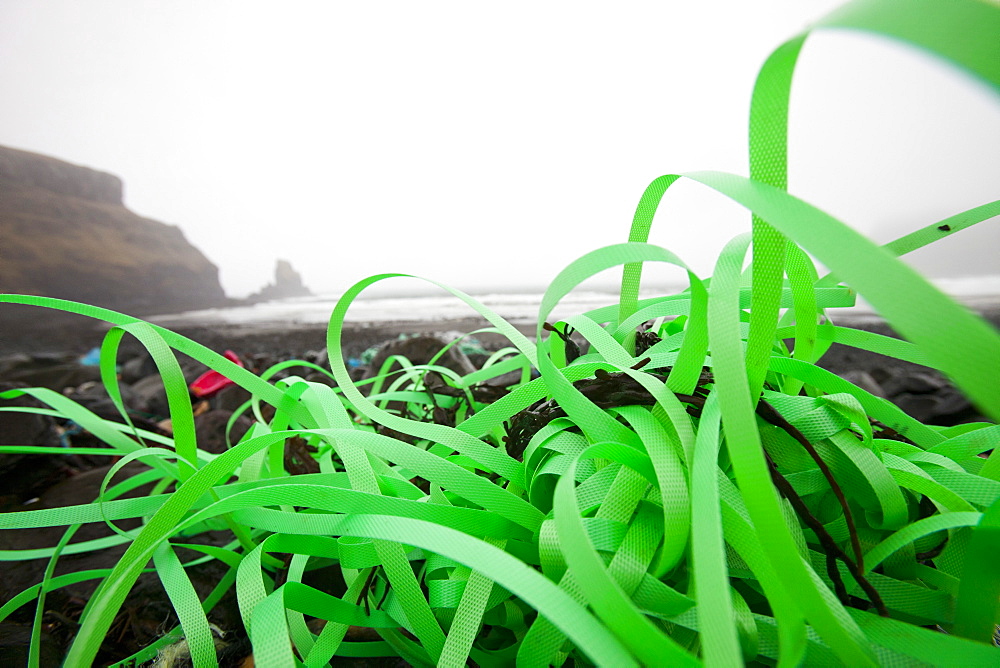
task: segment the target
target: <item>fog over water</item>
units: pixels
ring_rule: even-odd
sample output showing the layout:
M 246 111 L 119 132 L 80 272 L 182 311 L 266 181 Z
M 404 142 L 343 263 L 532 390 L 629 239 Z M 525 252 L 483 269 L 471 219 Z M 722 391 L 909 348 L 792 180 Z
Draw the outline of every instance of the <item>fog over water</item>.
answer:
M 327 323 L 341 295 L 330 294 L 275 301 L 225 309 L 211 309 L 154 317 L 152 321 L 168 326 L 259 325 L 277 324 L 315 326 Z M 348 323 L 415 322 L 442 321 L 481 317 L 474 309 L 453 295 L 440 290 L 433 294 L 414 294 L 407 296 L 374 296 L 363 293 L 351 303 L 345 319 Z M 537 322 L 542 296 L 540 292 L 485 292 L 472 295 L 479 302 L 510 322 L 520 324 Z M 959 279 L 939 279 L 934 282 L 940 289 L 971 307 L 983 309 L 1000 307 L 1000 275 Z M 608 289 L 585 289 L 572 292 L 560 301 L 548 320 L 555 321 L 618 303 L 618 292 Z M 874 309 L 861 298 L 854 307 L 829 308 L 827 314 L 834 318 L 867 318 L 874 315 Z M 641 291 L 640 299 L 659 297 L 679 292 L 683 286 L 661 286 L 661 290 L 647 289 Z
M 124 178 L 126 204 L 140 214 L 175 225 L 220 268 L 221 283 L 230 296 L 245 296 L 269 282 L 277 258 L 288 259 L 316 294 L 338 294 L 359 279 L 380 272 L 412 272 L 471 292 L 503 288 L 539 292 L 568 263 L 594 248 L 626 240 L 635 205 L 648 182 L 662 174 L 706 169 L 747 174 L 746 130 L 750 96 L 756 73 L 770 51 L 843 2 L 836 0 L 709 0 L 681 3 L 643 1 L 611 5 L 558 2 L 473 3 L 456 1 L 363 3 L 110 0 L 7 0 L 0 4 L 0 143 L 112 172 Z M 789 190 L 881 242 L 1000 197 L 1000 98 L 986 86 L 917 50 L 883 39 L 844 30 L 824 30 L 808 38 L 792 86 Z M 748 212 L 696 183 L 680 181 L 672 188 L 656 216 L 651 241 L 671 249 L 705 277 L 726 240 L 749 229 Z M 936 278 L 999 275 L 1000 224 L 994 219 L 913 255 L 914 265 Z

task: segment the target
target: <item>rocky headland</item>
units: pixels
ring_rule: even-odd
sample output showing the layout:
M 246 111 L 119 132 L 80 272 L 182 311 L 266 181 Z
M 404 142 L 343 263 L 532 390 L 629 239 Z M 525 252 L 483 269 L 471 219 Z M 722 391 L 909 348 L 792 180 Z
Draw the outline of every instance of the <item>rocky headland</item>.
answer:
M 145 315 L 219 306 L 229 303 L 219 280 L 218 269 L 201 251 L 188 242 L 178 227 L 140 216 L 123 205 L 123 181 L 111 174 L 22 150 L 0 146 L 0 292 L 49 296 L 78 301 L 138 315 Z M 62 327 L 40 309 L 5 305 L 0 316 L 0 342 Z

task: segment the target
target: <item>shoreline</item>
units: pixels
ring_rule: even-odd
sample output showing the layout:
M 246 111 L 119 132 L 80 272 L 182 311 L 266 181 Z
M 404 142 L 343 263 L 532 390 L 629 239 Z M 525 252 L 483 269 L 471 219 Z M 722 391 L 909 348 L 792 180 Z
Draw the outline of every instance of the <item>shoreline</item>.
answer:
M 109 327 L 105 321 L 74 314 L 20 305 L 1 304 L 0 309 L 0 357 L 16 356 L 79 357 L 100 346 Z M 246 355 L 265 354 L 273 358 L 298 358 L 327 348 L 327 324 L 264 322 L 250 324 L 208 323 L 176 323 L 164 322 L 161 326 L 220 353 L 227 349 Z M 471 317 L 455 319 L 348 322 L 343 325 L 341 341 L 342 353 L 347 357 L 357 357 L 366 349 L 406 334 L 466 334 L 491 325 L 486 319 Z M 498 348 L 508 345 L 506 336 L 489 333 L 475 335 L 485 346 Z M 119 357 L 124 358 L 140 352 L 141 343 L 127 335 L 121 343 Z M 532 339 L 535 334 L 535 325 L 530 323 L 512 323 L 518 331 Z M 156 315 L 145 318 L 151 322 L 157 319 Z
M 101 344 L 108 327 L 106 322 L 79 315 L 20 305 L 0 304 L 0 356 L 51 354 L 82 355 Z M 227 349 L 246 354 L 267 353 L 276 357 L 300 357 L 308 352 L 326 349 L 327 323 L 314 323 L 265 321 L 253 323 L 193 322 L 170 321 L 169 316 L 148 316 L 149 321 L 159 321 L 163 327 L 220 352 Z M 465 334 L 490 325 L 483 317 L 465 317 L 416 320 L 409 319 L 345 323 L 342 332 L 342 353 L 347 357 L 356 357 L 365 349 L 405 334 Z M 834 344 L 820 365 L 833 370 L 864 370 L 880 363 L 907 364 L 881 355 Z M 890 336 L 897 336 L 890 326 L 876 314 L 835 314 L 833 319 L 836 324 Z M 974 310 L 994 327 L 1000 331 L 1000 306 L 994 302 Z M 477 338 L 489 348 L 507 345 L 507 338 L 498 334 L 478 334 Z M 535 323 L 515 320 L 510 323 L 530 340 L 535 334 Z M 129 354 L 141 344 L 127 336 L 122 344 L 122 354 Z

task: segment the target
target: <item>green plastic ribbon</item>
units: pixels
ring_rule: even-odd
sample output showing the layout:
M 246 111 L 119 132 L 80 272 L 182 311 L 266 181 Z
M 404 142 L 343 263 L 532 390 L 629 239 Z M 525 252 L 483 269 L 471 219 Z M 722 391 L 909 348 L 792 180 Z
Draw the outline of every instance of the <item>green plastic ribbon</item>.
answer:
M 80 314 L 112 324 L 101 348 L 100 375 L 122 420 L 102 419 L 64 395 L 38 387 L 9 390 L 1 398 L 33 397 L 44 406 L 0 409 L 72 420 L 103 445 L 96 447 L 3 446 L 0 452 L 45 456 L 76 453 L 120 456 L 95 499 L 66 508 L 20 510 L 0 515 L 0 530 L 66 527 L 56 545 L 0 552 L 0 561 L 47 559 L 41 581 L 0 605 L 0 620 L 35 602 L 28 665 L 39 664 L 41 624 L 49 591 L 98 579 L 65 660 L 67 666 L 91 665 L 139 575 L 155 570 L 176 613 L 177 627 L 121 664 L 149 661 L 183 636 L 196 666 L 217 665 L 211 622 L 215 606 L 232 590 L 258 665 L 320 667 L 347 657 L 397 656 L 414 665 L 665 665 L 990 664 L 999 661 L 992 640 L 1000 595 L 1000 447 L 1000 426 L 987 422 L 947 428 L 919 423 L 894 405 L 815 365 L 834 343 L 941 370 L 990 420 L 1000 419 L 1000 336 L 988 323 L 945 295 L 897 258 L 1000 214 L 1000 199 L 948 217 L 880 247 L 787 191 L 787 127 L 794 67 L 813 29 L 857 29 L 925 50 L 1000 91 L 1000 5 L 982 0 L 862 0 L 850 3 L 778 47 L 761 68 L 750 105 L 750 177 L 713 172 L 670 174 L 654 179 L 641 196 L 627 242 L 593 250 L 559 272 L 543 296 L 534 341 L 470 295 L 430 280 L 511 341 L 479 370 L 464 376 L 442 366 L 393 357 L 366 382 L 355 384 L 340 353 L 347 312 L 366 289 L 400 274 L 382 274 L 361 280 L 343 294 L 332 312 L 327 335 L 330 369 L 290 359 L 256 375 L 194 341 L 134 317 L 74 302 L 28 295 L 0 295 L 0 301 Z M 747 208 L 753 228 L 724 247 L 711 278 L 697 276 L 670 250 L 647 244 L 654 215 L 674 182 L 693 180 Z M 200 449 L 177 352 L 187 355 L 232 379 L 252 396 L 230 421 L 246 414 L 254 426 L 222 455 Z M 174 432 L 169 438 L 133 426 L 115 371 L 123 337 L 133 336 L 150 352 L 164 381 Z M 558 303 L 591 276 L 621 266 L 619 302 L 547 323 Z M 851 304 L 858 294 L 875 307 L 901 340 L 833 324 L 824 309 Z M 679 293 L 639 299 L 642 270 L 651 261 L 684 268 L 689 284 Z M 61 557 L 127 544 L 115 568 L 54 575 Z M 286 446 L 291 438 L 304 439 L 320 472 L 294 475 L 285 468 Z M 227 573 L 204 601 L 192 587 L 192 569 L 218 559 Z M 341 570 L 342 589 L 305 585 L 307 571 L 332 564 Z M 521 376 L 508 393 L 485 400 L 481 384 L 513 371 Z M 115 534 L 72 544 L 78 525 L 104 521 Z M 222 528 L 233 535 L 223 548 L 189 543 L 190 537 Z M 372 628 L 381 640 L 358 642 L 346 635 L 350 625 Z M 111 476 L 133 461 L 146 469 L 112 486 Z M 334 386 L 295 376 L 297 368 L 325 374 Z M 125 492 L 152 482 L 152 495 L 123 499 Z M 115 522 L 138 518 L 138 528 L 123 532 Z M 196 551 L 197 559 L 182 563 L 177 548 Z M 588 342 L 576 357 L 569 337 Z M 813 258 L 832 270 L 819 278 Z

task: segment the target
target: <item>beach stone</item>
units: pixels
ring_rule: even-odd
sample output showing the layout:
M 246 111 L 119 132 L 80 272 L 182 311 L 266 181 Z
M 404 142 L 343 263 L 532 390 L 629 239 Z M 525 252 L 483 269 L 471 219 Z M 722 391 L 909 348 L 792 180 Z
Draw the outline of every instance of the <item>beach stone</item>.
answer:
M 875 379 L 870 373 L 860 370 L 849 371 L 839 374 L 840 377 L 872 395 L 883 398 L 887 396 L 884 389 Z
M 0 356 L 0 377 L 6 377 L 12 370 L 24 365 L 31 363 L 31 356 L 25 353 L 18 353 L 16 354 Z
M 515 370 L 483 381 L 483 384 L 494 387 L 508 387 L 520 383 L 522 375 L 521 370 Z
M 326 374 L 312 370 L 307 370 L 303 378 L 307 381 L 322 384 L 331 387 L 336 387 L 336 380 Z
M 937 392 L 949 386 L 948 382 L 940 375 L 925 371 L 903 372 L 889 373 L 885 379 L 876 379 L 885 391 L 885 396 L 891 397 L 905 393 L 912 394 L 924 394 Z
M 67 458 L 58 455 L 50 456 L 31 455 L 19 453 L 0 453 L 0 507 L 11 509 L 36 493 L 53 479 L 65 474 L 69 470 Z M 0 445 L 31 445 L 55 447 L 60 445 L 59 429 L 53 417 L 29 413 L 1 412 L 0 417 Z M 42 403 L 25 394 L 17 398 L 0 400 L 0 407 L 43 407 Z M 9 382 L 0 382 L 0 392 L 19 388 L 25 385 Z
M 924 423 L 942 426 L 951 426 L 979 419 L 978 412 L 964 395 L 953 387 L 948 386 L 934 393 L 903 393 L 892 398 L 893 403 L 909 415 Z
M 30 355 L 14 355 L 5 357 L 0 363 L 0 376 L 6 381 L 25 383 L 28 387 L 44 387 L 59 392 L 68 387 L 74 387 L 90 380 L 99 380 L 101 371 L 96 367 L 81 365 L 75 355 L 42 353 Z
M 222 389 L 214 396 L 210 400 L 213 408 L 226 411 L 230 413 L 235 411 L 252 397 L 251 393 L 245 389 L 237 385 L 231 385 Z
M 116 643 L 105 646 L 94 665 L 105 665 L 129 655 L 156 639 L 178 621 L 156 573 L 147 573 L 140 576 L 113 623 L 113 628 L 121 629 Z M 47 490 L 27 509 L 45 509 L 92 503 L 99 492 L 102 481 L 110 466 L 90 470 L 66 479 Z M 48 593 L 46 609 L 58 611 L 69 624 L 63 624 L 58 617 L 50 625 L 50 632 L 71 636 L 85 604 L 100 581 L 92 579 L 71 584 Z M 41 581 L 48 559 L 35 559 L 6 563 L 0 583 L 0 604 Z M 117 564 L 128 547 L 127 543 L 98 550 L 62 555 L 56 568 L 56 575 L 95 569 L 111 569 Z M 4 532 L 4 549 L 32 549 L 56 545 L 64 531 L 64 527 L 55 526 L 36 529 L 13 529 Z M 185 569 L 199 597 L 203 601 L 229 568 L 216 560 Z M 239 630 L 241 625 L 234 591 L 229 591 L 209 615 L 209 620 L 224 630 Z M 91 522 L 81 526 L 71 542 L 75 543 L 113 535 L 112 530 L 102 522 Z M 229 531 L 210 531 L 184 538 L 184 542 L 222 546 L 232 539 Z M 112 485 L 144 471 L 148 467 L 132 462 L 114 476 Z M 125 493 L 122 498 L 147 496 L 153 488 L 151 483 Z M 14 621 L 23 623 L 30 620 L 33 606 L 27 606 L 16 612 Z M 136 519 L 123 519 L 114 521 L 121 529 L 133 529 L 141 523 Z M 178 547 L 178 556 L 184 563 L 201 555 Z M 0 661 L 0 666 L 25 664 L 7 664 Z
M 121 421 L 121 415 L 108 394 L 104 385 L 95 381 L 90 381 L 78 387 L 67 389 L 64 394 L 100 417 L 115 421 Z M 130 412 L 149 413 L 149 407 L 129 384 L 120 383 L 119 388 L 124 404 Z
M 121 367 L 121 379 L 126 383 L 134 383 L 144 378 L 157 373 L 157 367 L 152 357 L 147 354 L 142 354 L 131 358 Z
M 32 623 L 0 622 L 0 666 L 27 666 L 32 632 Z M 58 642 L 46 631 L 42 630 L 39 635 L 39 667 L 44 668 L 57 668 L 61 665 L 64 654 Z
M 309 350 L 301 357 L 306 361 L 308 361 L 325 368 L 329 366 L 329 356 L 326 348 L 322 348 L 321 350 Z
M 366 378 L 371 377 L 378 373 L 384 363 L 393 355 L 399 355 L 404 357 L 414 364 L 419 365 L 426 364 L 448 344 L 436 336 L 421 335 L 414 337 L 389 341 L 381 346 L 373 359 L 365 376 Z M 455 347 L 451 347 L 436 363 L 461 375 L 471 374 L 477 370 L 467 356 Z M 394 364 L 391 370 L 399 369 L 399 366 Z
M 138 381 L 131 386 L 138 400 L 148 408 L 148 412 L 161 418 L 169 416 L 169 407 L 162 377 L 157 372 Z M 185 382 L 188 386 L 192 382 L 208 368 L 204 365 L 191 361 L 182 361 L 181 367 Z
M 49 416 L 30 413 L 10 412 L 1 412 L 0 417 L 0 445 L 25 445 L 56 446 L 60 444 L 59 434 L 54 419 Z M 30 407 L 41 408 L 45 405 L 27 394 L 9 399 L 0 399 L 0 406 L 9 407 Z M 25 388 L 27 384 L 7 381 L 1 381 L 0 392 Z M 0 462 L 5 457 L 21 455 L 0 455 Z M 0 464 L 0 471 L 4 470 Z
M 489 355 L 484 353 L 466 353 L 470 361 L 477 369 L 481 369 L 486 362 L 489 358 Z
M 909 394 L 908 393 L 893 397 L 893 402 L 906 413 L 923 423 L 928 424 L 933 423 L 933 417 L 936 415 L 937 399 L 934 395 L 926 394 Z
M 231 443 L 236 444 L 252 426 L 253 421 L 245 415 L 241 415 L 234 424 L 230 434 L 230 442 L 226 441 L 226 427 L 233 412 L 225 410 L 211 410 L 195 417 L 196 440 L 199 448 L 214 454 L 220 454 L 229 449 Z
M 926 424 L 942 426 L 951 426 L 976 420 L 981 418 L 978 411 L 963 394 L 938 372 L 922 367 L 879 367 L 871 370 L 870 375 L 883 390 L 883 395 L 909 415 Z
M 140 403 L 147 407 L 148 412 L 156 416 L 163 417 L 169 415 L 169 407 L 163 382 L 159 375 L 151 375 L 136 382 L 131 388 Z
M 67 478 L 53 485 L 43 492 L 35 502 L 21 509 L 26 510 L 48 509 L 92 503 L 99 494 L 101 482 L 111 467 L 106 466 L 89 470 Z M 0 600 L 6 601 L 18 593 L 40 581 L 46 567 L 46 559 L 37 559 L 4 563 L 4 577 L 0 579 Z M 12 529 L 4 531 L 4 549 L 33 549 L 56 545 L 66 528 L 53 526 L 30 529 Z M 61 573 L 105 567 L 107 561 L 96 557 L 104 551 L 65 555 L 60 558 L 57 572 Z M 112 531 L 102 522 L 83 524 L 71 542 L 79 542 L 109 535 Z M 88 596 L 96 586 L 96 582 L 87 581 L 70 586 L 64 593 Z M 133 463 L 128 465 L 113 478 L 113 485 L 147 468 L 139 464 Z M 125 493 L 126 498 L 149 494 L 152 484 Z M 128 546 L 120 545 L 109 548 L 114 554 L 113 566 Z M 130 529 L 138 525 L 138 520 L 117 520 L 118 527 Z

